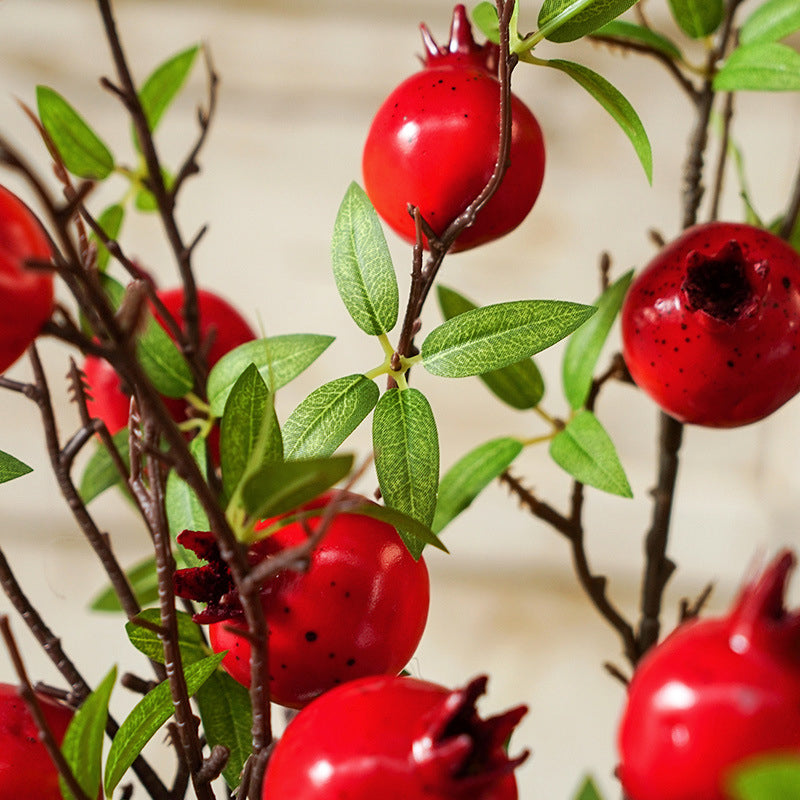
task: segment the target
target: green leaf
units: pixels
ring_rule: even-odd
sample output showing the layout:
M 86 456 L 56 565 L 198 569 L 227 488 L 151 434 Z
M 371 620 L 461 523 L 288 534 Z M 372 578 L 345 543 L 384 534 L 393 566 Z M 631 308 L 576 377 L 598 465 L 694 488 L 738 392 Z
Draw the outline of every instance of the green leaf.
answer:
M 519 300 L 487 306 L 467 311 L 443 323 L 432 331 L 422 344 L 421 353 L 423 366 L 433 374 L 445 377 L 464 377 L 484 373 L 507 366 L 541 351 L 565 337 L 594 313 L 594 308 L 564 301 L 538 300 Z
M 778 41 L 800 30 L 800 4 L 795 0 L 768 0 L 753 11 L 740 28 L 739 42 L 744 45 L 759 41 Z
M 797 756 L 787 755 L 775 755 L 756 759 L 745 764 L 734 771 L 729 779 L 729 790 L 732 800 L 800 800 L 800 760 Z
M 334 380 L 316 389 L 297 406 L 283 425 L 284 454 L 287 459 L 331 456 L 374 408 L 378 400 L 380 392 L 376 384 L 364 376 L 356 374 Z
M 91 798 L 98 797 L 101 781 L 103 745 L 108 714 L 110 696 L 116 681 L 117 667 L 113 667 L 97 687 L 84 701 L 70 722 L 61 746 L 62 752 L 84 794 Z M 62 776 L 58 778 L 64 800 L 74 800 L 74 796 Z
M 433 531 L 437 534 L 470 505 L 483 490 L 509 467 L 523 449 L 522 441 L 509 437 L 503 437 L 486 442 L 478 446 L 459 459 L 443 476 L 439 485 L 437 504 L 432 526 Z
M 81 478 L 79 490 L 83 502 L 87 504 L 108 489 L 123 483 L 123 477 L 117 469 L 107 449 L 102 443 L 98 442 L 97 447 L 87 463 Z M 127 426 L 114 434 L 112 440 L 124 463 L 129 467 L 129 434 Z
M 195 45 L 177 54 L 164 62 L 152 72 L 139 91 L 139 98 L 151 132 L 155 130 L 164 113 L 181 90 L 191 70 L 200 46 Z M 134 142 L 138 144 L 138 140 L 134 133 Z
M 149 556 L 129 569 L 126 573 L 128 580 L 140 606 L 144 607 L 158 600 L 158 581 L 155 561 L 154 557 Z M 91 604 L 91 610 L 105 612 L 119 612 L 123 610 L 116 594 L 112 586 L 108 587 L 95 597 Z
M 679 49 L 670 39 L 651 29 L 625 20 L 614 20 L 594 31 L 593 36 L 631 43 L 644 45 L 676 61 L 681 61 L 684 57 Z
M 0 483 L 7 482 L 32 472 L 33 468 L 29 466 L 10 454 L 0 450 Z
M 161 620 L 159 608 L 149 608 L 141 611 L 137 617 L 127 622 L 125 628 L 130 642 L 135 648 L 154 661 L 161 664 L 165 663 L 162 640 L 155 631 L 138 623 L 139 619 L 147 625 L 161 626 Z M 196 663 L 204 659 L 208 652 L 198 625 L 193 622 L 189 614 L 180 611 L 176 611 L 178 630 L 178 643 L 184 665 Z
M 439 473 L 439 449 L 436 425 L 430 405 L 424 395 L 416 388 L 387 390 L 379 399 L 373 417 L 373 444 L 377 477 L 383 498 L 387 506 L 402 511 L 430 528 L 435 510 Z M 410 531 L 404 529 L 398 531 L 413 556 L 417 559 L 425 544 Z
M 209 530 L 208 518 L 204 509 L 195 492 L 178 474 L 177 470 L 170 470 L 166 483 L 165 506 L 170 533 L 174 540 L 183 530 Z M 196 436 L 188 446 L 203 475 L 208 476 L 206 440 Z M 192 551 L 176 543 L 175 548 L 185 566 L 196 566 L 201 563 Z
M 588 776 L 581 786 L 578 792 L 575 796 L 574 800 L 602 800 L 602 798 L 592 779 Z
M 104 180 L 113 170 L 115 165 L 113 156 L 106 145 L 67 101 L 56 91 L 48 87 L 40 85 L 36 90 L 38 111 L 41 122 L 56 147 L 67 170 L 79 177 L 96 180 Z
M 396 324 L 399 305 L 399 292 L 391 257 L 379 219 L 364 190 L 353 181 L 349 187 L 339 209 L 335 223 L 332 244 L 332 262 L 335 281 L 340 295 L 349 313 L 358 326 L 369 335 L 378 335 L 390 331 Z
M 231 789 L 239 785 L 241 772 L 252 748 L 252 715 L 249 691 L 223 671 L 218 670 L 214 672 L 197 692 L 196 699 L 204 733 L 209 747 L 213 749 L 218 744 L 223 745 L 229 749 L 229 760 L 221 773 Z
M 512 407 L 521 410 L 529 409 L 538 405 L 542 398 L 545 390 L 543 377 L 532 359 L 528 358 L 502 368 L 484 373 L 478 376 L 490 390 L 501 400 Z M 439 304 L 445 319 L 449 319 L 460 314 L 478 307 L 477 305 L 453 290 L 440 285 L 437 288 Z
M 137 210 L 147 213 L 158 212 L 158 202 L 154 194 L 147 188 L 143 186 L 135 193 L 134 204 Z M 174 175 L 165 168 L 162 167 L 161 171 L 163 183 L 167 191 L 171 190 L 174 180 Z
M 573 41 L 593 32 L 600 27 L 623 13 L 635 4 L 636 0 L 596 0 L 590 3 L 571 0 L 545 0 L 539 12 L 538 25 L 540 29 L 553 24 L 560 15 L 564 15 L 565 21 L 547 34 L 546 38 L 551 41 L 560 43 Z M 571 15 L 570 11 L 583 5 L 583 9 Z
M 669 5 L 673 16 L 678 25 L 689 37 L 697 39 L 710 35 L 716 30 L 722 21 L 724 14 L 723 0 L 669 0 Z
M 112 743 L 107 757 L 104 787 L 106 795 L 110 796 L 143 748 L 161 727 L 173 715 L 174 709 L 168 681 L 164 681 L 149 692 L 134 708 L 121 725 Z M 225 654 L 223 652 L 186 666 L 184 671 L 189 696 L 194 695 L 203 684 L 217 668 Z
M 485 1 L 479 3 L 471 12 L 472 21 L 481 32 L 491 41 L 497 44 L 499 43 L 499 24 L 496 5 L 491 2 Z
M 124 216 L 124 206 L 117 204 L 112 204 L 105 209 L 100 215 L 97 221 L 109 240 L 116 240 L 120 233 Z M 90 238 L 95 244 L 97 248 L 97 267 L 101 272 L 106 270 L 110 257 L 110 253 L 103 243 L 99 239 L 96 234 L 92 233 Z
M 602 294 L 595 304 L 597 312 L 572 334 L 566 346 L 562 367 L 562 376 L 565 395 L 572 408 L 577 409 L 583 406 L 591 388 L 595 367 L 603 347 L 622 304 L 633 275 L 632 269 L 620 278 Z
M 429 544 L 445 553 L 449 551 L 429 526 L 425 525 L 414 518 L 396 509 L 372 503 L 365 504 L 349 511 L 348 513 L 354 513 L 373 518 L 387 523 L 393 526 L 402 537 L 411 538 L 420 545 Z M 418 559 L 420 554 L 412 551 L 412 555 Z
M 263 464 L 283 460 L 283 444 L 280 427 L 274 409 L 273 398 L 255 365 L 251 364 L 240 376 L 229 394 L 222 419 L 220 445 L 223 485 L 226 496 L 231 497 L 245 474 Z
M 247 342 L 224 355 L 212 369 L 208 379 L 207 390 L 212 412 L 215 416 L 222 416 L 229 393 L 243 371 L 254 363 L 270 391 L 275 392 L 299 375 L 319 357 L 334 341 L 334 337 L 316 334 L 286 334 Z
M 800 91 L 800 53 L 786 45 L 774 42 L 757 41 L 750 44 L 743 45 L 732 51 L 713 81 L 713 88 L 718 91 Z
M 293 510 L 318 496 L 348 475 L 353 466 L 353 456 L 348 454 L 322 458 L 297 460 L 265 464 L 244 480 L 241 490 L 241 498 L 246 511 L 256 520 L 276 516 Z
M 578 412 L 560 432 L 551 441 L 549 452 L 552 459 L 576 480 L 609 493 L 630 498 L 633 494 L 613 443 L 595 415 L 586 409 Z
M 603 77 L 586 67 L 569 61 L 556 59 L 547 61 L 546 65 L 564 72 L 590 93 L 608 112 L 618 124 L 630 141 L 645 171 L 648 181 L 652 184 L 652 149 L 646 132 L 639 116 L 626 98 L 611 84 Z

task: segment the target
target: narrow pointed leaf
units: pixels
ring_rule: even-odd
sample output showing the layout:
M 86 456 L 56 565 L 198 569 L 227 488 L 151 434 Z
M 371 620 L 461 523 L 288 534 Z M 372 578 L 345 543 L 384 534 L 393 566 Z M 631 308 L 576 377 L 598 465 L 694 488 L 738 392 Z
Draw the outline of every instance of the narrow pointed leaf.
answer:
M 599 0 L 588 4 L 584 9 L 579 11 L 546 36 L 548 40 L 560 43 L 573 41 L 591 33 L 623 13 L 635 4 L 636 0 Z M 557 17 L 578 4 L 573 0 L 545 0 L 539 12 L 538 21 L 539 28 L 543 28 Z
M 112 204 L 101 213 L 97 220 L 98 223 L 106 235 L 109 240 L 116 240 L 120 233 L 124 216 L 124 206 L 117 204 Z M 92 233 L 90 238 L 95 244 L 97 248 L 97 267 L 101 272 L 106 270 L 110 258 L 110 254 L 108 250 L 96 234 Z
M 209 524 L 207 515 L 195 492 L 178 474 L 176 470 L 171 470 L 168 475 L 166 485 L 165 505 L 170 533 L 174 540 L 183 530 L 209 530 Z M 206 443 L 202 438 L 196 437 L 189 444 L 189 449 L 204 476 L 207 475 L 207 460 Z M 200 563 L 193 552 L 176 543 L 175 548 L 185 566 L 195 566 Z
M 55 145 L 67 170 L 73 174 L 83 178 L 98 180 L 104 180 L 113 170 L 115 165 L 113 156 L 106 145 L 77 112 L 59 93 L 48 87 L 39 85 L 36 90 L 38 112 L 42 124 Z
M 756 8 L 745 21 L 740 30 L 739 40 L 741 44 L 748 44 L 758 41 L 778 41 L 800 30 L 800 4 L 795 0 L 769 0 Z
M 800 760 L 795 756 L 783 756 L 777 755 L 756 760 L 744 767 L 734 771 L 730 777 L 728 793 L 732 800 L 794 800 L 800 800 Z
M 88 461 L 82 475 L 79 490 L 83 502 L 87 504 L 108 489 L 123 483 L 123 477 L 117 469 L 111 456 L 105 446 L 98 442 L 97 448 Z M 112 436 L 113 442 L 124 463 L 129 467 L 129 434 L 127 426 Z
M 710 35 L 717 29 L 722 21 L 724 14 L 723 0 L 669 0 L 669 4 L 672 15 L 679 26 L 689 37 L 697 39 Z
M 641 120 L 629 101 L 610 83 L 597 73 L 582 65 L 559 59 L 546 61 L 546 65 L 564 72 L 590 93 L 608 112 L 617 123 L 628 138 L 633 146 L 647 177 L 648 181 L 652 183 L 652 148 Z
M 677 45 L 665 36 L 651 29 L 626 20 L 614 20 L 594 31 L 593 36 L 601 38 L 607 38 L 628 43 L 644 45 L 676 61 L 682 60 L 683 56 Z
M 800 91 L 800 53 L 786 45 L 775 42 L 757 41 L 751 44 L 743 45 L 732 51 L 713 81 L 713 88 L 718 91 Z
M 61 750 L 77 781 L 86 796 L 92 798 L 97 797 L 101 782 L 103 744 L 108 714 L 110 696 L 116 681 L 117 670 L 114 666 L 97 687 L 84 701 L 70 722 L 61 746 Z M 64 800 L 75 800 L 63 777 L 59 777 L 60 787 Z
M 151 132 L 155 130 L 164 113 L 181 90 L 191 70 L 200 46 L 195 45 L 175 55 L 156 68 L 146 80 L 139 91 L 139 98 Z
M 0 483 L 7 482 L 32 472 L 34 469 L 5 451 L 0 451 Z
M 144 607 L 158 601 L 158 580 L 154 556 L 149 556 L 126 571 L 126 575 L 136 598 L 140 606 Z M 112 586 L 108 587 L 95 597 L 91 604 L 92 610 L 106 612 L 119 612 L 123 610 L 118 598 Z
M 359 374 L 336 379 L 318 388 L 299 404 L 283 425 L 284 454 L 287 459 L 331 456 L 373 409 L 377 403 L 380 392 L 375 382 Z
M 612 441 L 594 414 L 586 409 L 577 413 L 570 421 L 565 428 L 556 435 L 551 442 L 549 451 L 552 459 L 576 480 L 609 493 L 625 497 L 632 497 L 632 491 Z
M 432 522 L 435 509 L 439 472 L 439 454 L 438 435 L 431 407 L 423 394 L 415 388 L 387 390 L 379 400 L 373 416 L 373 443 L 376 471 L 382 495 L 387 506 L 399 510 L 429 527 Z M 400 534 L 412 555 L 418 558 L 425 544 L 407 530 L 399 530 Z
M 597 312 L 572 334 L 566 346 L 562 367 L 562 378 L 566 398 L 573 409 L 581 408 L 585 402 L 591 388 L 594 372 L 598 359 L 620 309 L 633 275 L 632 269 L 620 278 L 602 294 L 595 304 Z
M 136 619 L 130 620 L 126 623 L 125 627 L 128 638 L 132 645 L 149 658 L 161 664 L 165 663 L 162 640 L 154 630 L 137 623 L 138 619 L 147 624 L 161 626 L 161 620 L 159 608 L 147 608 L 142 611 Z M 178 643 L 184 665 L 195 663 L 200 661 L 208 655 L 208 649 L 205 644 L 198 625 L 192 621 L 191 617 L 185 612 L 176 611 L 176 616 L 178 628 Z
M 164 681 L 148 693 L 134 708 L 121 725 L 113 741 L 107 757 L 104 786 L 106 795 L 110 796 L 143 748 L 172 715 L 174 710 L 170 689 L 168 681 Z M 192 664 L 186 666 L 184 672 L 189 696 L 194 695 L 202 685 L 218 667 L 225 653 L 219 653 Z
M 349 187 L 339 209 L 334 228 L 332 247 L 333 272 L 338 291 L 349 313 L 358 326 L 369 335 L 377 335 L 390 331 L 396 324 L 399 305 L 399 292 L 391 257 L 379 219 L 364 190 L 354 182 Z
M 507 366 L 541 351 L 567 336 L 595 311 L 591 307 L 565 301 L 541 300 L 520 300 L 486 306 L 465 312 L 445 322 L 430 333 L 422 344 L 422 363 L 430 373 L 446 377 L 463 377 L 481 374 Z
M 229 749 L 229 757 L 222 773 L 229 787 L 234 788 L 239 785 L 242 769 L 252 750 L 252 715 L 249 691 L 223 671 L 216 670 L 195 694 L 204 733 L 209 747 L 213 749 L 218 744 L 223 745 Z
M 297 460 L 267 464 L 257 470 L 242 483 L 241 499 L 245 509 L 253 518 L 260 519 L 276 516 L 293 510 L 318 496 L 348 475 L 353 466 L 353 456 L 348 454 L 324 458 Z
M 507 366 L 478 375 L 479 379 L 501 400 L 512 407 L 521 410 L 533 408 L 541 401 L 545 391 L 544 380 L 538 368 L 532 359 L 527 358 Z M 439 285 L 437 289 L 438 300 L 444 317 L 448 319 L 478 307 L 476 304 L 449 288 Z
M 587 777 L 573 800 L 603 800 L 593 781 L 590 777 Z
M 510 466 L 523 449 L 522 441 L 511 437 L 503 437 L 486 442 L 470 451 L 460 459 L 442 476 L 439 486 L 437 505 L 432 527 L 433 531 L 437 534 L 470 505 L 483 490 Z
M 393 526 L 402 537 L 411 538 L 422 544 L 428 544 L 444 552 L 448 552 L 447 548 L 429 526 L 425 525 L 409 515 L 395 509 L 373 503 L 365 503 L 364 505 L 353 509 L 351 513 L 361 514 L 387 523 Z M 419 554 L 415 554 L 415 558 L 419 559 Z
M 233 387 L 228 397 L 221 423 L 220 445 L 223 483 L 223 488 L 227 496 L 232 496 L 249 467 L 253 470 L 262 464 L 281 460 L 283 448 L 280 429 L 275 413 L 272 396 L 256 366 L 251 364 L 241 375 Z
M 222 357 L 212 369 L 208 378 L 207 391 L 212 413 L 216 416 L 222 416 L 229 393 L 241 374 L 251 364 L 255 364 L 270 391 L 275 392 L 299 375 L 319 357 L 334 341 L 334 337 L 316 334 L 287 334 L 252 341 L 239 346 Z

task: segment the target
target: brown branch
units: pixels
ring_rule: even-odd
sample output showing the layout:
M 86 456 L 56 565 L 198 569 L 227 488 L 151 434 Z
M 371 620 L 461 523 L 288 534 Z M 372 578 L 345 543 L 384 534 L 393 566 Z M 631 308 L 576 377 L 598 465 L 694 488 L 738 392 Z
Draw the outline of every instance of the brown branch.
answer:
M 791 238 L 800 221 L 800 167 L 798 169 L 791 196 L 779 230 L 779 236 L 787 241 Z

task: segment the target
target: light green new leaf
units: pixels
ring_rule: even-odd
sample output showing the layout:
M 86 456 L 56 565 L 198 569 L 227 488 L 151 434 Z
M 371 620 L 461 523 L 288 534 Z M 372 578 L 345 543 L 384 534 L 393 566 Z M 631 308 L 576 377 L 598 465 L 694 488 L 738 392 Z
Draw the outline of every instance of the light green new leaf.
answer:
M 550 41 L 561 43 L 573 41 L 591 33 L 628 10 L 638 0 L 565 0 L 545 0 L 539 12 L 538 25 L 540 29 L 549 28 L 546 37 Z
M 399 306 L 399 292 L 391 257 L 379 219 L 369 199 L 363 189 L 354 182 L 349 187 L 339 209 L 335 223 L 332 244 L 332 266 L 337 289 L 349 313 L 358 326 L 369 335 L 378 335 L 390 331 L 396 324 Z
M 544 394 L 545 389 L 543 377 L 532 359 L 528 358 L 502 368 L 484 373 L 478 376 L 490 390 L 501 400 L 512 407 L 521 410 L 529 409 L 538 405 Z M 453 290 L 440 285 L 437 288 L 438 303 L 446 320 L 477 307 L 474 303 Z
M 496 44 L 499 44 L 499 24 L 496 5 L 492 2 L 485 1 L 480 3 L 471 11 L 471 17 L 473 22 L 477 27 L 488 39 Z
M 633 496 L 630 486 L 612 441 L 595 415 L 587 410 L 581 410 L 571 419 L 565 428 L 552 439 L 549 450 L 551 458 L 576 480 L 609 493 L 629 498 Z
M 154 556 L 149 556 L 129 569 L 126 573 L 127 579 L 140 606 L 144 607 L 158 601 L 158 578 Z M 92 610 L 106 612 L 119 612 L 123 610 L 113 586 L 110 585 L 94 598 L 90 606 Z
M 593 36 L 644 45 L 674 60 L 679 61 L 683 59 L 681 51 L 670 39 L 651 29 L 626 20 L 614 20 L 594 31 Z
M 40 85 L 36 89 L 38 113 L 42 124 L 52 140 L 65 166 L 69 172 L 80 177 L 95 180 L 104 180 L 113 170 L 115 165 L 113 156 L 106 145 L 77 112 L 59 93 L 48 87 Z
M 169 682 L 165 680 L 149 692 L 134 708 L 129 715 L 122 723 L 111 745 L 107 758 L 104 785 L 105 795 L 110 796 L 143 748 L 172 715 L 174 711 Z M 217 668 L 225 654 L 219 653 L 192 664 L 186 665 L 184 671 L 188 693 L 192 697 Z
M 241 499 L 245 509 L 251 517 L 258 520 L 279 515 L 290 511 L 317 497 L 349 474 L 353 464 L 353 456 L 348 454 L 322 458 L 308 459 L 269 463 L 256 470 L 244 480 L 241 489 Z
M 387 506 L 407 514 L 427 526 L 431 525 L 435 509 L 439 474 L 439 449 L 437 428 L 430 405 L 424 395 L 416 388 L 387 390 L 378 401 L 373 417 L 373 445 L 377 477 L 383 498 Z M 409 530 L 398 530 L 413 556 L 417 559 L 425 544 Z
M 601 76 L 583 65 L 559 59 L 553 59 L 544 63 L 567 74 L 592 95 L 614 119 L 629 139 L 645 171 L 648 181 L 652 184 L 652 148 L 648 137 L 640 118 L 630 103 L 614 86 Z
M 421 350 L 423 366 L 433 374 L 445 377 L 463 377 L 481 374 L 508 366 L 541 351 L 565 337 L 586 320 L 595 310 L 591 307 L 565 301 L 541 300 L 521 300 L 487 306 L 464 312 L 435 328 L 424 340 Z
M 105 209 L 100 215 L 97 220 L 98 224 L 109 240 L 116 240 L 120 233 L 124 216 L 124 206 L 117 204 L 112 204 Z M 97 248 L 97 267 L 101 272 L 106 270 L 110 257 L 110 253 L 106 247 L 95 233 L 91 233 L 90 238 L 95 244 Z
M 99 442 L 97 447 L 87 463 L 81 478 L 79 490 L 83 502 L 87 504 L 108 489 L 123 483 L 123 479 L 106 447 Z M 127 426 L 114 434 L 112 438 L 114 445 L 126 467 L 129 467 L 129 434 Z
M 669 4 L 672 15 L 679 26 L 689 37 L 697 39 L 712 34 L 718 27 L 722 21 L 724 14 L 723 0 L 669 0 Z
M 166 485 L 165 506 L 170 533 L 174 540 L 183 530 L 209 530 L 209 524 L 207 515 L 195 492 L 178 474 L 176 470 L 171 470 L 168 475 Z M 189 444 L 189 449 L 204 476 L 207 476 L 207 456 L 205 440 L 196 436 Z M 192 551 L 176 543 L 176 548 L 185 566 L 197 566 L 200 562 Z
M 733 772 L 729 780 L 729 790 L 732 800 L 800 800 L 800 761 L 797 757 L 774 755 L 748 764 Z
M 576 794 L 574 800 L 603 800 L 591 777 L 587 777 Z
M 567 344 L 562 365 L 562 377 L 565 396 L 573 409 L 581 408 L 585 402 L 591 388 L 595 366 L 618 313 L 633 277 L 632 269 L 620 278 L 602 294 L 595 304 L 597 312 L 572 334 Z
M 245 474 L 263 464 L 281 460 L 283 456 L 283 445 L 280 428 L 275 412 L 273 398 L 256 366 L 251 364 L 241 375 L 233 387 L 228 397 L 221 423 L 220 446 L 223 488 L 227 496 L 231 497 Z
M 196 699 L 204 733 L 211 750 L 218 744 L 227 747 L 229 751 L 228 760 L 222 773 L 229 787 L 234 788 L 239 785 L 240 778 L 243 767 L 252 750 L 252 712 L 248 690 L 223 671 L 218 670 L 214 672 L 197 692 Z
M 374 408 L 378 400 L 380 392 L 376 384 L 364 376 L 356 374 L 334 380 L 316 389 L 298 405 L 283 425 L 284 456 L 288 459 L 331 456 Z
M 149 608 L 143 610 L 137 617 L 127 622 L 125 628 L 129 640 L 134 647 L 149 658 L 161 664 L 165 663 L 162 640 L 156 632 L 149 626 L 161 626 L 161 620 L 159 608 Z M 184 665 L 191 664 L 202 660 L 209 653 L 205 644 L 198 625 L 193 622 L 189 614 L 176 610 L 176 616 L 178 628 L 178 643 Z
M 7 482 L 32 472 L 34 469 L 10 454 L 0 450 L 0 483 Z
M 471 450 L 454 464 L 442 477 L 439 485 L 437 505 L 432 526 L 433 531 L 437 534 L 471 504 L 480 493 L 484 489 L 510 466 L 523 449 L 522 441 L 511 437 L 503 437 L 486 442 Z
M 155 130 L 162 116 L 182 88 L 191 70 L 200 47 L 195 45 L 173 56 L 156 68 L 146 80 L 139 91 L 139 98 L 151 133 Z M 134 142 L 138 143 L 137 138 L 134 134 Z
M 713 81 L 713 88 L 718 91 L 800 91 L 800 53 L 788 46 L 780 43 L 760 40 L 750 44 L 743 45 L 732 51 Z
M 759 41 L 778 41 L 800 30 L 800 4 L 795 0 L 769 0 L 756 8 L 745 21 L 740 30 L 739 40 L 740 44 L 748 44 Z
M 207 391 L 212 413 L 218 417 L 222 416 L 229 393 L 240 376 L 251 364 L 255 364 L 268 389 L 273 393 L 299 375 L 318 358 L 333 341 L 335 337 L 316 334 L 287 334 L 251 341 L 239 346 L 222 357 L 211 370 L 207 384 Z
M 110 696 L 116 681 L 117 670 L 114 666 L 97 687 L 84 701 L 70 722 L 61 746 L 62 753 L 79 785 L 87 797 L 93 798 L 97 797 L 101 782 L 103 745 L 107 721 Z M 60 787 L 64 800 L 74 800 L 74 796 L 63 777 L 59 776 Z

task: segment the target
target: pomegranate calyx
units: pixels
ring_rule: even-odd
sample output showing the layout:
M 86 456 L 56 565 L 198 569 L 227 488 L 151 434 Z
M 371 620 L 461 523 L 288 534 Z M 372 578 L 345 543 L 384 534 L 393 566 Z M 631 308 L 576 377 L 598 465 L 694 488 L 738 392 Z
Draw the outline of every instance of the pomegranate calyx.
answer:
M 427 26 L 423 22 L 420 26 L 421 35 L 426 52 L 423 62 L 425 67 L 455 65 L 467 62 L 496 76 L 498 72 L 498 63 L 499 49 L 497 45 L 488 41 L 481 46 L 475 41 L 465 6 L 459 3 L 454 8 L 448 44 L 444 47 L 438 44 Z

